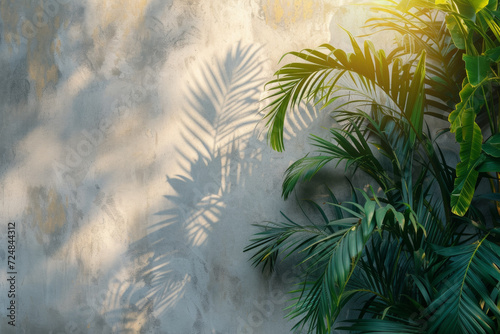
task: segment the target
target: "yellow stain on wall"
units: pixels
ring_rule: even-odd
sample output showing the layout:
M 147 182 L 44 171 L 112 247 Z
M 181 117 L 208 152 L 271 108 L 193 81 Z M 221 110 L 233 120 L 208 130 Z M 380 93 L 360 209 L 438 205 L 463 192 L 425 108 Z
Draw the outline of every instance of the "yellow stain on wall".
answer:
M 57 66 L 55 65 L 54 50 L 53 44 L 56 39 L 57 33 L 62 21 L 61 14 L 64 10 L 64 5 L 58 5 L 55 7 L 44 7 L 52 4 L 42 1 L 0 0 L 0 13 L 3 25 L 3 36 L 6 42 L 10 44 L 15 43 L 19 45 L 25 39 L 27 44 L 26 53 L 27 69 L 29 78 L 33 83 L 37 97 L 40 98 L 48 84 L 57 84 L 59 79 Z M 8 49 L 12 52 L 12 46 Z M 58 46 L 60 51 L 60 41 Z M 26 27 L 28 27 L 29 34 Z
M 3 37 L 7 43 L 16 43 L 18 46 L 20 43 L 20 35 L 16 32 L 19 20 L 19 13 L 17 10 L 16 0 L 0 0 L 0 16 L 2 20 L 3 26 Z M 9 50 L 12 52 L 12 49 Z
M 54 20 L 53 24 L 40 28 L 39 29 L 34 39 L 28 41 L 28 52 L 27 56 L 28 66 L 28 73 L 30 78 L 35 84 L 36 97 L 41 98 L 44 90 L 49 83 L 57 84 L 58 80 L 58 70 L 55 64 L 53 42 L 58 29 L 60 20 Z
M 96 5 L 92 8 L 94 20 L 93 24 L 94 28 L 91 32 L 91 37 L 93 41 L 93 48 L 89 53 L 96 70 L 110 57 L 115 59 L 115 64 L 121 59 L 129 56 L 126 49 L 131 47 L 129 41 L 134 37 L 144 24 L 145 17 L 150 0 L 95 0 Z
M 42 234 L 51 234 L 56 232 L 64 226 L 66 222 L 66 211 L 60 195 L 53 189 L 47 190 L 43 187 L 31 187 L 28 189 L 29 205 L 27 209 L 27 214 L 31 216 L 33 220 L 33 227 L 37 227 Z
M 322 0 L 264 0 L 262 6 L 265 15 L 266 23 L 276 28 L 279 26 L 283 26 L 287 27 L 298 22 L 313 19 L 315 15 L 315 9 L 320 13 L 322 6 Z
M 275 0 L 274 3 L 274 21 L 276 22 L 280 22 L 283 18 L 284 14 L 284 10 L 282 4 L 281 6 L 280 0 Z
M 304 1 L 303 4 L 303 16 L 308 18 L 312 18 L 313 16 L 313 8 L 314 6 L 313 1 Z
M 52 42 L 50 51 L 51 51 L 52 54 L 58 53 L 56 54 L 60 55 L 61 51 L 61 41 L 60 39 L 56 39 L 58 40 Z

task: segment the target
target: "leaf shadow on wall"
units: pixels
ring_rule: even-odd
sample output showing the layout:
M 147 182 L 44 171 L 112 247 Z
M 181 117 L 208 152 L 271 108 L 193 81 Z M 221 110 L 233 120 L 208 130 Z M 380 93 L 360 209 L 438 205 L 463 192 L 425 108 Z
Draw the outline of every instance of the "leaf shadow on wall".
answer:
M 226 53 L 224 59 L 217 59 L 213 65 L 205 64 L 186 95 L 186 105 L 182 111 L 183 119 L 181 144 L 176 147 L 182 172 L 174 176 L 166 175 L 167 183 L 174 193 L 165 195 L 167 209 L 154 213 L 163 220 L 149 227 L 148 235 L 129 246 L 128 256 L 136 269 L 131 280 L 114 285 L 108 303 L 108 318 L 119 317 L 112 322 L 123 327 L 115 329 L 123 333 L 134 333 L 140 330 L 150 330 L 159 325 L 160 321 L 188 292 L 196 298 L 191 304 L 196 310 L 196 316 L 193 320 L 193 330 L 202 330 L 201 308 L 208 308 L 208 297 L 200 296 L 205 293 L 203 288 L 198 288 L 198 274 L 205 275 L 209 270 L 202 255 L 211 234 L 217 228 L 229 228 L 219 225 L 224 214 L 227 200 L 236 187 L 245 187 L 248 178 L 260 163 L 260 147 L 254 144 L 254 130 L 258 120 L 256 110 L 258 106 L 259 92 L 263 82 L 260 77 L 262 70 L 259 55 L 260 49 L 253 46 L 244 47 L 240 43 Z

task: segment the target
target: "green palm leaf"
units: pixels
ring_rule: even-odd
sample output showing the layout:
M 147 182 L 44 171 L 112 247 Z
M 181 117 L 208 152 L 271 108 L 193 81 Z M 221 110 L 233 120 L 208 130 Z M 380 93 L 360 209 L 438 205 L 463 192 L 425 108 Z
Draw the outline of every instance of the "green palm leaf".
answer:
M 382 50 L 376 51 L 371 42 L 366 40 L 363 51 L 354 38 L 349 34 L 354 52 L 348 53 L 327 44 L 322 45 L 329 53 L 308 49 L 301 52 L 294 52 L 288 53 L 303 61 L 287 64 L 275 73 L 276 79 L 268 82 L 270 94 L 267 98 L 271 101 L 265 109 L 267 113 L 264 117 L 268 131 L 268 138 L 273 149 L 280 151 L 284 150 L 283 135 L 283 130 L 286 113 L 295 108 L 302 99 L 327 106 L 343 95 L 337 93 L 340 88 L 352 89 L 359 92 L 364 103 L 378 103 L 375 92 L 380 90 L 398 107 L 392 111 L 414 121 L 414 131 L 421 127 L 421 110 L 425 107 L 423 94 L 421 90 L 425 68 L 425 54 L 421 56 L 417 70 L 413 71 L 410 64 L 401 65 L 400 60 L 388 58 Z M 349 87 L 338 87 L 337 83 L 342 76 L 352 78 L 354 86 Z
M 500 134 L 496 134 L 491 137 L 483 144 L 482 148 L 485 153 L 491 156 L 496 158 L 500 158 Z
M 487 240 L 487 236 L 474 243 L 438 250 L 439 254 L 450 259 L 451 263 L 447 266 L 447 270 L 440 277 L 443 283 L 440 296 L 429 305 L 424 314 L 429 320 L 428 332 L 437 333 L 497 333 L 496 324 L 491 320 L 490 315 L 500 317 L 500 312 L 497 305 L 498 299 L 500 276 L 500 247 Z
M 302 254 L 302 259 L 301 263 L 307 266 L 305 279 L 298 290 L 294 290 L 297 296 L 288 317 L 299 319 L 294 328 L 308 327 L 308 332 L 325 333 L 330 331 L 339 313 L 345 305 L 356 293 L 345 288 L 349 283 L 358 262 L 368 241 L 376 229 L 382 229 L 387 224 L 405 225 L 404 217 L 390 205 L 381 205 L 378 199 L 372 200 L 367 195 L 363 193 L 365 200 L 364 206 L 354 202 L 346 202 L 332 205 L 347 214 L 336 220 L 329 221 L 325 220 L 324 212 L 316 206 L 320 211 L 324 223 L 302 226 L 287 218 L 287 222 L 258 225 L 262 230 L 245 250 L 255 252 L 252 257 L 255 265 L 269 266 L 273 269 L 279 256 L 286 258 L 291 254 Z
M 464 111 L 461 120 L 462 126 L 456 130 L 456 138 L 460 145 L 460 158 L 461 162 L 458 163 L 456 171 L 457 175 L 454 185 L 454 190 L 451 195 L 452 212 L 462 217 L 466 212 L 472 200 L 476 186 L 476 182 L 479 172 L 475 169 L 481 162 L 482 135 L 481 130 L 475 121 L 476 115 L 474 109 L 471 108 Z
M 420 334 L 425 333 L 420 324 L 413 325 L 408 325 L 401 322 L 395 321 L 388 319 L 360 319 L 352 321 L 353 325 L 349 327 L 340 327 L 339 329 L 349 330 L 356 331 L 357 333 L 368 334 L 377 333 L 381 333 L 390 334 L 388 333 L 399 334 L 403 333 L 406 334 Z
M 485 79 L 486 79 L 490 71 L 490 60 L 487 56 L 483 55 L 475 56 L 468 55 L 464 55 L 463 58 L 464 59 L 467 73 L 468 81 L 473 87 L 478 85 Z
M 269 84 L 265 119 L 271 146 L 278 151 L 284 150 L 283 129 L 286 115 L 303 101 L 331 109 L 341 128 L 331 129 L 329 139 L 311 136 L 316 151 L 296 161 L 286 170 L 282 193 L 286 199 L 299 182 L 310 179 L 329 162 L 345 162 L 347 171 L 366 173 L 383 195 L 379 197 L 361 192 L 365 200 L 354 193 L 351 201 L 340 202 L 329 192 L 336 219 L 330 220 L 320 205 L 310 202 L 319 213 L 319 220 L 308 218 L 305 224 L 297 223 L 285 216 L 285 222 L 260 224 L 260 230 L 245 251 L 252 251 L 254 265 L 274 269 L 280 259 L 288 258 L 303 267 L 304 276 L 296 289 L 288 317 L 297 321 L 294 329 L 306 329 L 308 333 L 329 333 L 334 331 L 338 315 L 352 298 L 359 297 L 361 308 L 359 318 L 351 321 L 352 326 L 340 328 L 364 333 L 498 333 L 500 324 L 500 248 L 488 232 L 485 215 L 470 204 L 481 172 L 498 171 L 500 151 L 496 134 L 498 127 L 498 62 L 500 58 L 500 12 L 496 11 L 497 1 L 475 0 L 405 0 L 400 3 L 390 0 L 388 7 L 374 6 L 385 16 L 368 21 L 374 29 L 395 31 L 403 36 L 404 45 L 398 46 L 387 55 L 367 41 L 361 47 L 349 33 L 353 51 L 349 53 L 325 44 L 318 50 L 309 49 L 289 53 L 297 60 L 281 67 Z M 424 131 L 424 115 L 450 120 L 450 129 L 460 144 L 460 162 L 455 170 L 447 161 L 428 128 Z M 481 130 L 482 120 L 489 120 L 492 136 L 484 145 Z M 486 194 L 479 198 L 495 200 L 496 196 Z
M 401 46 L 395 47 L 391 54 L 398 57 L 419 55 L 422 50 L 427 52 L 426 73 L 426 95 L 434 97 L 427 102 L 446 114 L 451 111 L 449 106 L 457 103 L 456 99 L 461 88 L 460 84 L 465 76 L 462 58 L 462 52 L 451 41 L 450 34 L 439 13 L 438 7 L 433 2 L 409 0 L 402 2 L 390 1 L 382 6 L 373 6 L 372 11 L 383 13 L 385 17 L 375 17 L 367 20 L 367 28 L 374 29 L 375 33 L 386 30 L 399 34 L 403 42 Z M 441 113 L 432 112 L 428 115 L 439 118 L 443 117 Z
M 410 121 L 411 126 L 410 135 L 410 142 L 413 146 L 416 137 L 421 135 L 422 130 L 425 98 L 424 93 L 425 65 L 425 52 L 423 52 L 415 71 L 413 79 L 411 82 L 408 93 L 413 92 L 408 94 L 407 101 L 404 109 Z
M 318 152 L 322 155 L 314 156 L 306 156 L 293 163 L 286 171 L 283 186 L 283 197 L 286 199 L 293 190 L 298 182 L 302 180 L 309 180 L 327 163 L 333 160 L 337 160 L 337 164 L 344 160 L 347 161 L 346 170 L 353 164 L 355 170 L 360 168 L 376 179 L 384 188 L 388 188 L 387 181 L 389 178 L 385 173 L 382 166 L 371 150 L 365 138 L 362 134 L 357 126 L 353 124 L 354 133 L 350 133 L 344 130 L 332 128 L 330 131 L 335 141 L 335 143 L 326 140 L 316 136 L 312 136 L 313 145 L 318 147 Z
M 488 83 L 484 81 L 478 85 L 474 86 L 468 83 L 466 83 L 460 93 L 461 102 L 456 105 L 455 109 L 449 116 L 450 128 L 451 132 L 456 132 L 459 127 L 462 126 L 461 119 L 462 121 L 462 114 L 468 109 L 472 108 L 476 111 L 480 110 L 484 105 L 486 101 L 483 92 L 484 87 L 482 87 Z

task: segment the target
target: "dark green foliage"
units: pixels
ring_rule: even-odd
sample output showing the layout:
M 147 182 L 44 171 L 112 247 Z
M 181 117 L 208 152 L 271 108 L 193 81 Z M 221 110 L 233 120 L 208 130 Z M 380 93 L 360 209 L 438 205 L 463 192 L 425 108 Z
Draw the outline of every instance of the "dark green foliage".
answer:
M 277 150 L 284 150 L 283 129 L 286 114 L 304 100 L 332 112 L 340 127 L 330 129 L 330 138 L 310 137 L 315 150 L 292 164 L 285 173 L 282 196 L 287 199 L 299 182 L 311 180 L 326 164 L 344 162 L 351 178 L 363 174 L 372 180 L 370 191 L 354 190 L 351 201 L 341 202 L 328 189 L 333 216 L 329 217 L 326 208 L 312 202 L 320 217 L 307 217 L 308 224 L 301 224 L 283 215 L 286 221 L 258 225 L 260 230 L 245 251 L 253 251 L 253 263 L 275 271 L 280 258 L 292 257 L 304 270 L 302 280 L 295 291 L 289 317 L 296 321 L 295 330 L 304 328 L 310 333 L 330 333 L 339 328 L 361 333 L 499 333 L 500 275 L 499 219 L 496 210 L 490 215 L 476 206 L 480 200 L 493 204 L 500 199 L 496 191 L 500 161 L 500 140 L 498 135 L 500 36 L 499 13 L 496 0 L 444 1 L 405 0 L 400 3 L 388 1 L 386 6 L 373 6 L 385 17 L 370 19 L 366 24 L 376 30 L 391 30 L 401 35 L 403 42 L 387 55 L 367 40 L 361 47 L 348 32 L 353 51 L 349 53 L 329 45 L 292 53 L 299 60 L 283 66 L 269 84 L 269 103 L 266 116 L 270 145 Z M 449 164 L 427 125 L 434 118 L 447 119 L 460 147 L 460 163 L 456 166 Z M 358 319 L 349 319 L 339 326 L 337 319 L 341 311 L 353 297 L 360 308 Z M 491 180 L 493 193 L 475 194 L 478 183 L 483 177 Z M 492 136 L 484 138 L 487 128 Z

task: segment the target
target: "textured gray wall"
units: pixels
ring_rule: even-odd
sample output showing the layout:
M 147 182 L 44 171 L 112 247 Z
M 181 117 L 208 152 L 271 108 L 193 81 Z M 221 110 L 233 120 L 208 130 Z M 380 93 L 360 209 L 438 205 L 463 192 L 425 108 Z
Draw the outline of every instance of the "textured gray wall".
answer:
M 305 108 L 287 124 L 285 154 L 273 152 L 266 144 L 258 111 L 264 81 L 270 79 L 282 54 L 328 42 L 347 48 L 348 40 L 337 24 L 360 34 L 365 17 L 361 8 L 344 7 L 345 0 L 307 0 L 177 0 L 0 0 L 0 229 L 0 333 L 289 333 L 292 323 L 283 320 L 286 295 L 297 275 L 285 266 L 279 273 L 263 275 L 248 262 L 249 255 L 242 252 L 255 230 L 250 223 L 280 219 L 280 210 L 301 218 L 294 200 L 284 202 L 280 196 L 282 176 L 287 166 L 309 149 L 307 133 L 325 134 L 331 122 L 329 115 Z M 8 268 L 8 222 L 15 222 L 15 262 L 12 270 Z M 8 324 L 11 299 L 15 302 L 15 328 Z M 341 172 L 329 180 L 334 185 L 344 185 Z M 15 299 L 9 297 L 10 277 L 14 276 Z M 313 185 L 302 189 L 301 196 L 314 189 Z

